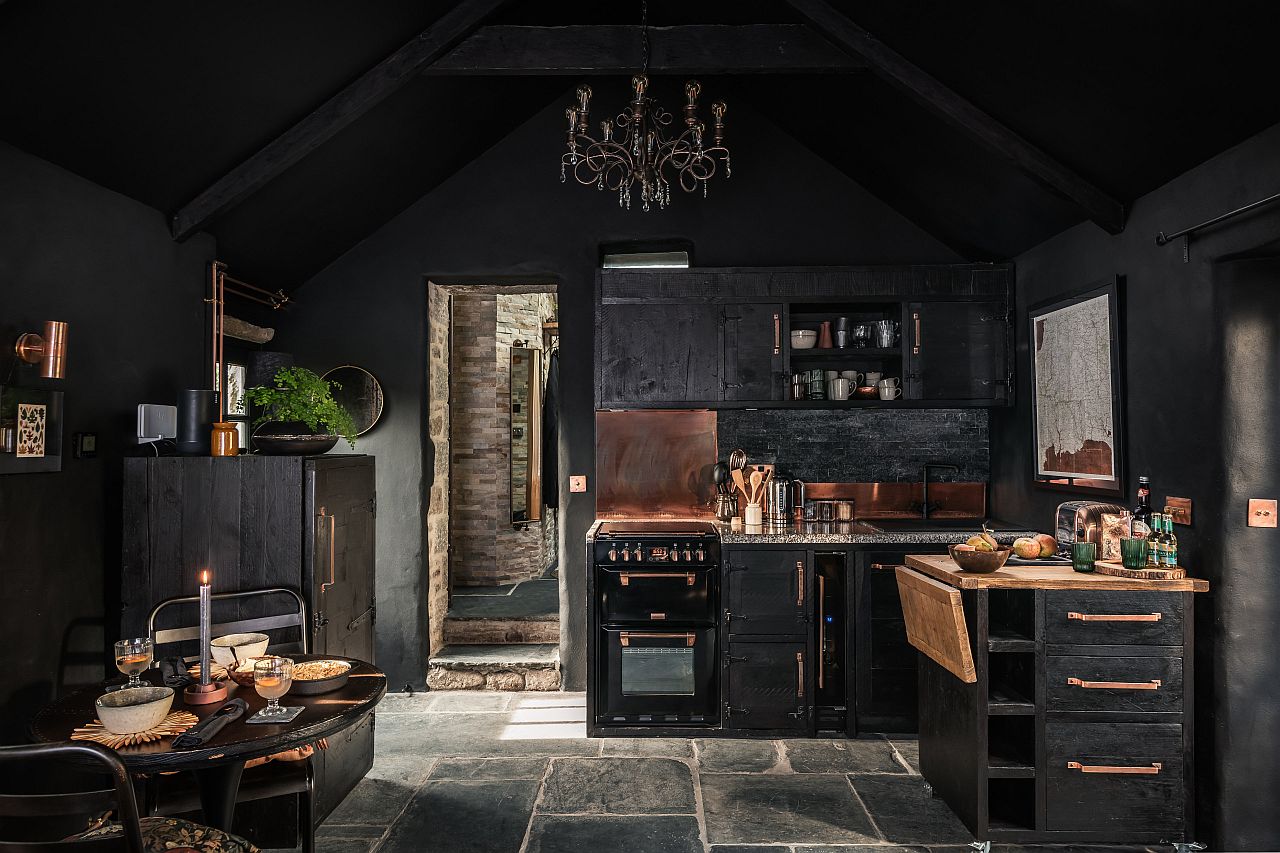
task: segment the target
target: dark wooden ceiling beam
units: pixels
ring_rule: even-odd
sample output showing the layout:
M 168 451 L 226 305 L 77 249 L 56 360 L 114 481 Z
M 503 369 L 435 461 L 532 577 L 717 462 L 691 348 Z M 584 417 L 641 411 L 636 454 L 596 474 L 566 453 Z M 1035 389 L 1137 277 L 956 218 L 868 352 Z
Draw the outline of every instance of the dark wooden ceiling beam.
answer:
M 642 56 L 640 27 L 627 25 L 523 26 L 492 25 L 481 28 L 423 71 L 432 75 L 539 75 L 632 74 L 640 69 Z M 808 26 L 798 24 L 692 25 L 649 28 L 651 54 L 650 73 L 687 74 L 832 73 L 866 70 L 864 63 L 835 46 Z
M 416 37 L 347 86 L 247 160 L 238 165 L 174 214 L 171 221 L 171 231 L 176 240 L 188 237 L 216 216 L 230 208 L 307 155 L 417 76 L 425 68 L 456 45 L 511 0 L 463 0 Z
M 1006 126 L 878 40 L 824 0 L 788 0 L 791 6 L 830 40 L 865 62 L 872 72 L 888 80 L 998 154 L 1006 158 L 1042 184 L 1071 200 L 1093 221 L 1109 233 L 1116 234 L 1124 229 L 1125 213 L 1122 203 Z

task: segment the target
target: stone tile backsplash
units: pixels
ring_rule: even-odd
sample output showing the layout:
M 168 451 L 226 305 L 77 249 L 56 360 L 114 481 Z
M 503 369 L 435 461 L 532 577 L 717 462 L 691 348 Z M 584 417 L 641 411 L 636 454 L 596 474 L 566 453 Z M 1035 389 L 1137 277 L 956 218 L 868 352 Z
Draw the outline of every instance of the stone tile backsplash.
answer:
M 718 417 L 719 458 L 725 461 L 733 448 L 742 448 L 752 463 L 775 463 L 786 476 L 812 482 L 919 481 L 926 461 L 959 465 L 959 475 L 943 470 L 930 475 L 940 480 L 988 481 L 990 468 L 988 413 L 985 409 L 881 409 L 815 410 L 720 410 Z

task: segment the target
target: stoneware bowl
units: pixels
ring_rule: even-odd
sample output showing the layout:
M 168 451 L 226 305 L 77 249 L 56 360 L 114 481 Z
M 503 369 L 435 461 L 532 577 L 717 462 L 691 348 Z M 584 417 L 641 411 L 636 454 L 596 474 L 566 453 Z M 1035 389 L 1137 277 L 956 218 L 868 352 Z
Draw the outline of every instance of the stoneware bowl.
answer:
M 120 735 L 132 734 L 149 730 L 160 724 L 170 711 L 174 697 L 174 689 L 167 687 L 148 686 L 137 688 L 125 688 L 101 695 L 95 702 L 95 708 L 98 718 L 109 732 Z
M 1012 553 L 1012 546 L 1002 545 L 992 552 L 976 551 L 957 551 L 956 546 L 951 545 L 948 549 L 952 559 L 959 566 L 962 571 L 976 573 L 992 573 L 1003 567 Z
M 791 345 L 793 349 L 811 349 L 816 345 L 818 338 L 818 332 L 815 330 L 793 330 L 791 333 Z
M 215 662 L 229 669 L 240 661 L 265 655 L 269 640 L 268 635 L 259 633 L 243 633 L 214 638 L 210 642 L 210 652 Z

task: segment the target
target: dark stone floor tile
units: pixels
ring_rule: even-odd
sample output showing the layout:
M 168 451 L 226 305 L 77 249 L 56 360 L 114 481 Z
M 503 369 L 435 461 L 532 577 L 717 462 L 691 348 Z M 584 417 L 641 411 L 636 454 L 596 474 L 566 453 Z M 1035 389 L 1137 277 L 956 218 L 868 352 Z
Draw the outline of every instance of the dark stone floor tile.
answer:
M 710 849 L 711 853 L 791 853 L 793 848 L 784 846 L 770 845 L 712 845 Z M 836 847 L 828 849 L 838 851 L 843 850 L 856 849 L 852 848 Z
M 793 770 L 798 773 L 882 773 L 907 774 L 907 769 L 895 759 L 893 747 L 884 739 L 860 739 L 810 740 L 791 739 L 784 742 L 784 747 Z
M 327 839 L 323 841 L 317 840 L 317 849 L 323 853 L 369 853 L 373 850 L 377 839 Z
M 696 809 L 691 771 L 685 763 L 669 758 L 606 758 L 584 759 L 554 759 L 539 807 L 539 813 L 570 814 L 692 814 Z
M 395 714 L 379 720 L 375 742 L 375 761 L 403 756 L 503 758 L 561 756 L 595 756 L 599 749 L 598 741 L 585 738 L 585 723 L 564 723 L 562 719 L 542 721 L 536 718 L 514 720 L 514 712 L 468 714 L 456 713 L 430 713 L 419 715 Z
M 868 815 L 855 798 L 845 776 L 768 774 L 764 775 L 701 775 L 700 780 L 709 843 L 715 844 L 874 844 L 880 840 Z
M 387 827 L 379 825 L 333 824 L 329 819 L 324 824 L 317 828 L 316 839 L 333 840 L 365 840 L 374 841 L 379 840 Z
M 913 739 L 909 740 L 890 739 L 891 744 L 899 755 L 907 764 L 913 773 L 920 774 L 919 751 L 919 745 L 918 741 Z
M 434 713 L 450 712 L 472 714 L 507 711 L 515 697 L 509 693 L 503 693 L 480 691 L 429 691 L 426 695 L 431 698 L 427 710 Z
M 822 845 L 798 845 L 792 848 L 792 853 L 932 853 L 928 847 L 922 846 L 873 845 L 842 845 L 838 846 Z
M 330 824 L 369 824 L 384 827 L 389 826 L 400 814 L 409 801 L 417 787 L 390 780 L 374 778 L 364 778 L 331 814 L 326 822 Z
M 763 740 L 711 739 L 696 741 L 696 753 L 698 757 L 699 769 L 701 773 L 758 773 L 770 770 L 778 763 L 779 755 L 772 741 Z
M 930 844 L 967 843 L 973 837 L 942 800 L 931 796 L 921 779 L 915 776 L 851 775 L 850 780 L 881 831 L 890 843 L 905 844 Z
M 688 739 L 657 737 L 655 738 L 601 738 L 601 755 L 607 757 L 668 757 L 688 759 L 692 757 L 692 742 Z
M 527 853 L 638 853 L 702 853 L 703 847 L 696 818 L 692 816 L 639 816 L 617 817 L 576 815 L 564 816 L 538 814 L 533 820 Z
M 541 779 L 544 774 L 548 758 L 492 758 L 488 759 L 466 758 L 442 758 L 437 761 L 430 775 L 431 780 L 477 781 L 494 780 Z
M 539 782 L 531 780 L 479 782 L 428 781 L 416 794 L 403 815 L 392 828 L 379 853 L 491 853 L 495 851 L 515 851 L 520 849 L 532 812 Z

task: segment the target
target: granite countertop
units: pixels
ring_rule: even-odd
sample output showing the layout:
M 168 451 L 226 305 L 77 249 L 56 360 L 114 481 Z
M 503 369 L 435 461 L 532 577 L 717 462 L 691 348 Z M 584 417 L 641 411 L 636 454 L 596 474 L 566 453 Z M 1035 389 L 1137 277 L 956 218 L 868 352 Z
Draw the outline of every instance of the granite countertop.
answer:
M 872 521 L 817 523 L 787 527 L 765 527 L 763 532 L 758 534 L 732 530 L 730 525 L 717 522 L 723 545 L 775 544 L 787 545 L 932 544 L 952 544 L 961 542 L 981 530 L 982 519 L 974 519 L 971 527 L 954 519 L 945 519 L 945 526 L 934 529 L 902 529 L 903 519 L 879 522 L 899 529 L 883 529 L 875 526 L 878 522 Z M 987 520 L 993 527 L 992 533 L 999 542 L 1006 544 L 1021 536 L 1033 536 L 1040 531 L 1022 529 L 1002 522 Z M 601 520 L 597 520 L 587 532 L 587 542 L 592 540 Z M 928 524 L 912 520 L 911 526 Z

